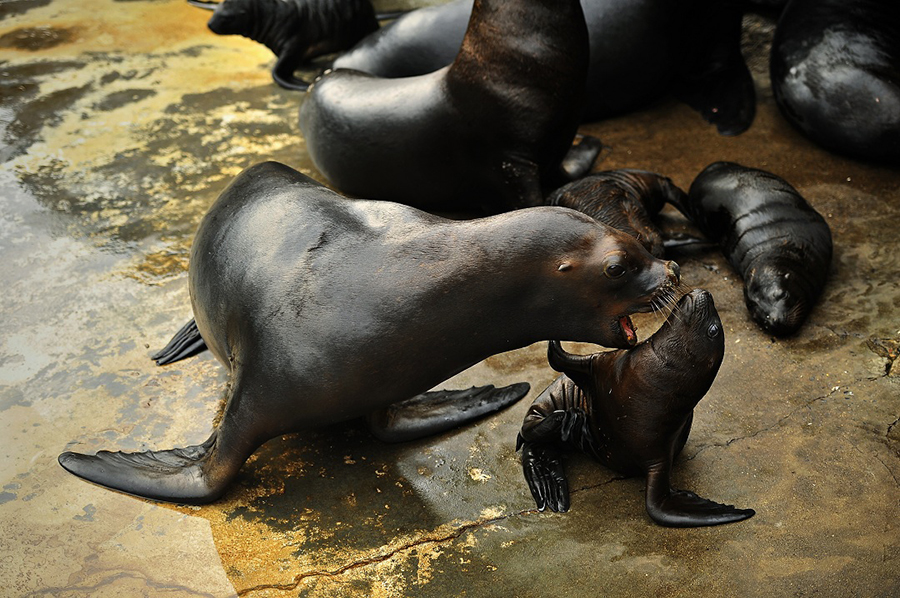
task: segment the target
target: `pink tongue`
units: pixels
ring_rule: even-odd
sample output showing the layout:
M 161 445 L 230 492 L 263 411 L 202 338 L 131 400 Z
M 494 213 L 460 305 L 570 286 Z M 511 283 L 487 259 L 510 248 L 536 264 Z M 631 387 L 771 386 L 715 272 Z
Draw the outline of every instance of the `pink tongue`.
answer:
M 627 342 L 631 345 L 635 344 L 637 340 L 637 336 L 630 318 L 626 315 L 619 318 L 619 321 L 623 331 L 625 334 Z

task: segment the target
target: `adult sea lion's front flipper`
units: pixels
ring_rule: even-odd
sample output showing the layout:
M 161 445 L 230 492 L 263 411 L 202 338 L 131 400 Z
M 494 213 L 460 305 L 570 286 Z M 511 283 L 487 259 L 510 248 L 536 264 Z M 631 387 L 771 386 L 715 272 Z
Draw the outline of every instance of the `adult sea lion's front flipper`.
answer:
M 434 435 L 457 427 L 498 411 L 516 402 L 525 396 L 530 389 L 529 383 L 516 383 L 499 389 L 491 385 L 470 388 L 465 390 L 444 390 L 427 392 L 393 404 L 370 414 L 366 419 L 373 436 L 385 442 L 402 442 Z
M 706 121 L 716 126 L 720 134 L 728 136 L 739 135 L 748 129 L 754 120 L 756 109 L 756 98 L 753 80 L 742 54 L 740 46 L 741 40 L 742 11 L 739 6 L 726 3 L 716 5 L 705 8 L 696 18 L 706 20 L 710 23 L 704 29 L 713 33 L 710 37 L 702 36 L 692 48 L 693 56 L 687 62 L 686 70 L 675 90 L 676 97 L 701 114 Z
M 165 347 L 150 357 L 160 366 L 176 362 L 196 355 L 204 351 L 208 348 L 197 327 L 195 320 L 192 319 L 177 332 Z
M 659 525 L 670 527 L 695 527 L 719 525 L 740 521 L 752 517 L 756 512 L 752 509 L 739 509 L 731 505 L 722 504 L 701 497 L 692 492 L 672 489 L 669 482 L 670 464 L 661 464 L 657 466 L 649 468 L 647 476 L 646 507 L 649 516 Z

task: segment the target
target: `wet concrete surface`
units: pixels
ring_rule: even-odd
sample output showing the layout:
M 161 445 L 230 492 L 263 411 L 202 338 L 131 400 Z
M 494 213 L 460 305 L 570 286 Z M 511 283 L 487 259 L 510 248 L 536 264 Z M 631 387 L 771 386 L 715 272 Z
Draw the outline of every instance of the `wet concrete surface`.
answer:
M 546 364 L 543 344 L 490 358 L 447 384 L 532 382 L 530 397 L 495 417 L 436 438 L 399 445 L 380 444 L 357 422 L 275 439 L 258 451 L 222 500 L 204 507 L 180 507 L 137 499 L 88 484 L 62 471 L 55 458 L 63 450 L 166 448 L 198 443 L 208 436 L 224 389 L 225 372 L 208 353 L 162 369 L 148 359 L 190 315 L 185 273 L 192 235 L 205 210 L 234 175 L 257 161 L 277 159 L 315 177 L 295 120 L 302 95 L 277 88 L 268 75 L 273 59 L 265 48 L 242 38 L 212 36 L 204 26 L 209 15 L 178 0 L 19 0 L 0 4 L 0 311 L 0 595 L 9 596 L 615 596 L 900 596 L 900 368 L 891 369 L 900 345 L 900 256 L 896 250 L 900 217 L 900 173 L 831 155 L 800 136 L 777 113 L 764 73 L 770 20 L 749 18 L 747 44 L 761 100 L 755 124 L 741 137 L 722 138 L 689 109 L 668 99 L 632 115 L 582 127 L 611 147 L 596 168 L 634 167 L 663 172 L 684 188 L 710 162 L 726 159 L 769 170 L 789 180 L 826 218 L 834 234 L 835 258 L 823 298 L 798 336 L 773 340 L 749 321 L 737 278 L 719 254 L 697 253 L 680 258 L 685 282 L 712 290 L 725 327 L 727 352 L 719 377 L 696 411 L 693 432 L 676 466 L 675 483 L 715 500 L 757 509 L 754 519 L 722 527 L 684 530 L 655 527 L 643 511 L 643 480 L 620 477 L 579 455 L 568 458 L 573 510 L 563 515 L 535 511 L 513 445 L 528 403 L 556 376 Z M 667 208 L 667 225 L 678 229 L 681 219 Z

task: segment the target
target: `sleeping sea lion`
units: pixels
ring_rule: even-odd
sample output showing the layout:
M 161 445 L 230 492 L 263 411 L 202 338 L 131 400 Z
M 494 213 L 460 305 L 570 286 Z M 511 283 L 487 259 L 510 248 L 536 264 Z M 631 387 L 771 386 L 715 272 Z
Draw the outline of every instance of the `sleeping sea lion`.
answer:
M 813 141 L 833 152 L 871 161 L 900 166 L 900 4 L 895 0 L 791 0 L 777 23 L 771 54 L 770 71 L 774 97 L 784 117 Z
M 681 452 L 690 431 L 694 408 L 707 392 L 715 378 L 724 355 L 724 333 L 710 293 L 696 289 L 682 298 L 659 331 L 634 349 L 586 355 L 568 354 L 556 340 L 550 343 L 548 355 L 551 366 L 563 374 L 536 399 L 528 411 L 518 439 L 524 473 L 538 507 L 563 512 L 569 509 L 569 493 L 561 459 L 561 449 L 574 448 L 587 453 L 608 467 L 627 475 L 647 475 L 646 508 L 651 519 L 660 525 L 678 527 L 708 526 L 738 521 L 751 517 L 755 511 L 716 503 L 686 491 L 672 489 L 670 481 L 673 458 Z
M 350 195 L 395 201 L 431 211 L 483 209 L 489 213 L 540 205 L 546 192 L 588 171 L 600 145 L 580 145 L 591 157 L 567 177 L 560 165 L 573 144 L 584 99 L 584 85 L 587 68 L 587 33 L 579 0 L 480 0 L 475 3 L 461 50 L 450 66 L 430 74 L 398 79 L 386 79 L 355 71 L 339 69 L 326 74 L 312 86 L 300 110 L 300 127 L 313 163 L 337 189 Z
M 830 228 L 822 216 L 785 180 L 771 173 L 729 162 L 718 162 L 710 165 L 697 176 L 684 200 L 671 202 L 711 240 L 718 243 L 728 261 L 743 279 L 745 300 L 752 319 L 766 332 L 779 336 L 790 335 L 798 330 L 810 313 L 822 291 L 828 275 L 833 249 Z
M 377 425 L 393 404 L 416 396 L 488 356 L 549 338 L 582 340 L 612 347 L 630 347 L 637 341 L 629 314 L 649 310 L 679 282 L 678 264 L 655 259 L 631 237 L 570 209 L 539 207 L 468 221 L 449 220 L 392 202 L 347 199 L 285 165 L 268 162 L 246 169 L 222 194 L 202 220 L 192 247 L 188 279 L 196 326 L 216 358 L 228 368 L 230 377 L 224 414 L 207 442 L 182 449 L 128 453 L 101 451 L 92 456 L 66 452 L 58 457 L 61 465 L 74 474 L 107 487 L 158 500 L 186 503 L 210 502 L 222 494 L 247 458 L 264 442 L 279 435 L 367 415 Z M 446 429 L 467 419 L 451 408 L 423 415 L 420 429 L 410 431 L 408 419 L 396 437 L 389 426 L 389 439 L 409 438 Z

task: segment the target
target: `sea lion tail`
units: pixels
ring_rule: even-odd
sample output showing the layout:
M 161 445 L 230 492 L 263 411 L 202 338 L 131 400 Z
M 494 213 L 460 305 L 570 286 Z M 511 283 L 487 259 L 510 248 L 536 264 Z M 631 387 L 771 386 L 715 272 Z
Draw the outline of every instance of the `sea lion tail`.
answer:
M 196 321 L 192 319 L 179 330 L 164 348 L 151 355 L 151 359 L 155 360 L 158 366 L 170 364 L 193 356 L 207 350 L 207 345 L 201 336 L 196 324 Z
M 199 445 L 160 451 L 126 452 L 99 451 L 94 456 L 66 451 L 58 457 L 59 464 L 69 472 L 85 480 L 132 495 L 167 502 L 190 504 L 200 504 L 210 502 L 221 496 L 230 481 L 236 474 L 246 456 L 223 454 L 218 448 L 218 430 L 207 441 Z

